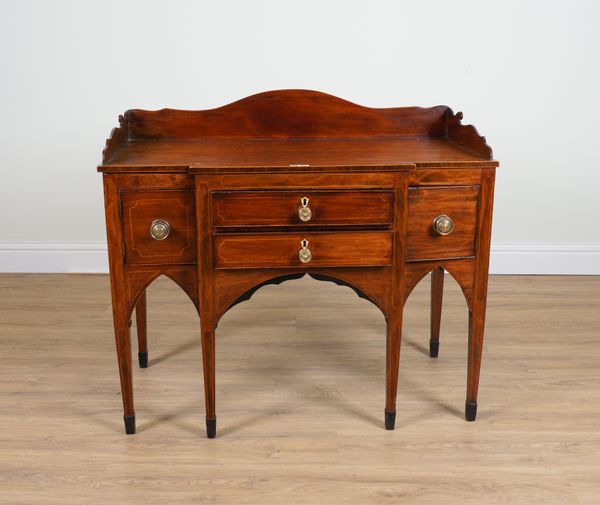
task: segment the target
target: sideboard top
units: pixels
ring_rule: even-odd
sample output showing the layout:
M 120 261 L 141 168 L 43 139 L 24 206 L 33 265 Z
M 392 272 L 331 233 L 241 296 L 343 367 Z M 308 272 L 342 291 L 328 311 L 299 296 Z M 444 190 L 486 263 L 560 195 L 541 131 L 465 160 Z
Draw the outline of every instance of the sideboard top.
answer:
M 257 94 L 215 109 L 196 111 L 165 109 L 154 111 L 134 109 L 119 117 L 119 127 L 113 129 L 103 152 L 103 162 L 97 169 L 102 172 L 168 171 L 193 172 L 229 170 L 251 170 L 292 166 L 319 169 L 346 166 L 360 167 L 442 166 L 496 166 L 491 149 L 472 125 L 461 125 L 462 113 L 454 114 L 448 106 L 431 107 L 369 108 L 320 92 L 304 90 L 281 90 Z

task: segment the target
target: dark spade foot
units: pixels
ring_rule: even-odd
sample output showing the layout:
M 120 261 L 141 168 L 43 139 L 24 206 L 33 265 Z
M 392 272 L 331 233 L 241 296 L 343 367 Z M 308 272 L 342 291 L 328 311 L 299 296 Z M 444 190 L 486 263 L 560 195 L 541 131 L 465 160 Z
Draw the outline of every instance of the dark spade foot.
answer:
M 215 438 L 216 436 L 216 417 L 211 419 L 207 418 L 206 421 L 207 438 Z
M 124 418 L 125 430 L 126 434 L 135 434 L 136 430 L 135 415 L 132 415 L 128 416 L 124 416 Z
M 465 409 L 465 419 L 468 421 L 475 421 L 477 412 L 477 403 L 475 402 L 466 402 Z
M 394 430 L 395 425 L 396 413 L 397 412 L 391 412 L 385 411 L 385 429 L 388 430 Z
M 138 356 L 139 364 L 140 368 L 147 368 L 148 366 L 148 353 L 146 352 L 138 352 Z
M 438 356 L 439 350 L 439 341 L 431 341 L 430 339 L 429 351 L 430 357 L 435 358 L 439 357 Z

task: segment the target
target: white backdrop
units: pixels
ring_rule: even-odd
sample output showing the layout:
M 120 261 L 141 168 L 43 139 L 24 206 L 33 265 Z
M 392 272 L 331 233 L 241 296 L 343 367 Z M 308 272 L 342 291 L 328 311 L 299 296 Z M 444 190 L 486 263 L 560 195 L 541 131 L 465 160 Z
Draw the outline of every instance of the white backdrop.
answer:
M 506 273 L 600 273 L 600 158 L 597 153 L 600 119 L 600 3 L 593 1 L 329 1 L 81 1 L 0 1 L 0 217 L 0 271 L 100 271 L 106 268 L 103 206 L 100 175 L 95 172 L 104 143 L 119 114 L 130 108 L 212 108 L 260 91 L 284 88 L 318 89 L 370 107 L 446 104 L 465 113 L 464 123 L 474 123 L 489 142 L 501 164 L 497 176 L 492 271 Z

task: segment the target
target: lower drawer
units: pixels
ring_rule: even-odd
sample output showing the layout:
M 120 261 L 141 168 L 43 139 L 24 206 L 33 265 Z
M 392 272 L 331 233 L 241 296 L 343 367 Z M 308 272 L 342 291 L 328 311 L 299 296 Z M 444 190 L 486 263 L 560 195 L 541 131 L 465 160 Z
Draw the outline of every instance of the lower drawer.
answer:
M 350 267 L 387 266 L 392 264 L 392 231 L 365 232 L 302 233 L 226 234 L 214 236 L 214 264 L 216 269 L 258 268 L 336 267 Z

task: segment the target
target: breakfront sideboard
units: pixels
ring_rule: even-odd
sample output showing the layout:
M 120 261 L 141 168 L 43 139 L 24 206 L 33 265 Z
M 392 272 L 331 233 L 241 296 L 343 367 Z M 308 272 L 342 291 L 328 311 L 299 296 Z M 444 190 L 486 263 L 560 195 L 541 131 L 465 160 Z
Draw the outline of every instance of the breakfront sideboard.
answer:
M 445 106 L 374 109 L 360 106 L 324 93 L 302 90 L 283 90 L 258 94 L 216 109 L 199 111 L 163 109 L 158 111 L 128 110 L 106 143 L 99 171 L 103 173 L 113 313 L 126 433 L 135 433 L 130 328 L 134 309 L 137 323 L 139 367 L 146 368 L 148 361 L 145 288 L 160 275 L 167 275 L 187 293 L 199 312 L 203 362 L 207 436 L 216 435 L 215 376 L 216 326 L 226 311 L 248 298 L 261 286 L 307 276 L 346 285 L 381 309 L 387 324 L 385 429 L 394 429 L 403 309 L 405 301 L 418 282 L 431 272 L 431 317 L 430 356 L 438 355 L 444 271 L 452 275 L 461 287 L 469 309 L 466 420 L 475 421 L 485 315 L 495 170 L 498 165 L 489 147 L 473 126 L 461 124 L 462 115 Z

